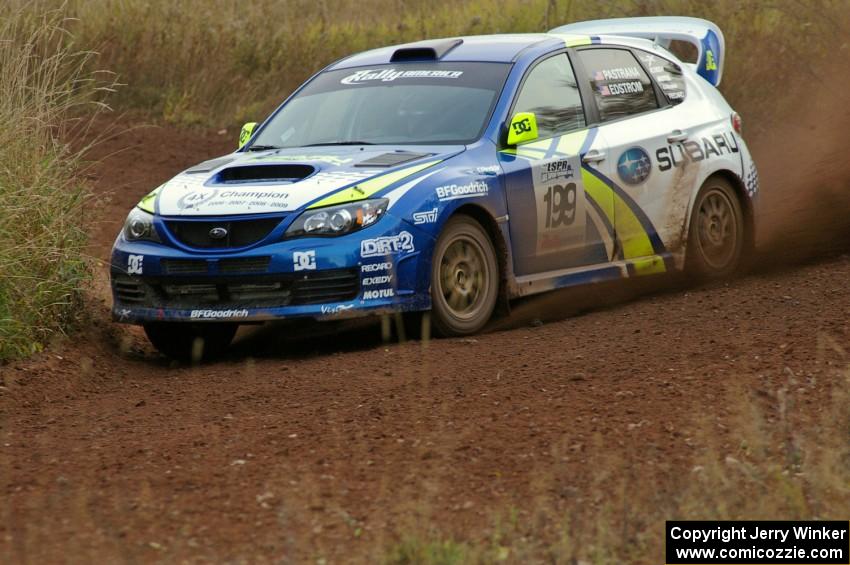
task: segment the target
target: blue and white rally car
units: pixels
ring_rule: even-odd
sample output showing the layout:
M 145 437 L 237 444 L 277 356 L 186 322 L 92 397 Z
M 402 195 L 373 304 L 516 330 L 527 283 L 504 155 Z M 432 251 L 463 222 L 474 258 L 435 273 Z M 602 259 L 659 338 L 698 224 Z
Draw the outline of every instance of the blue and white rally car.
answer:
M 477 36 L 427 41 L 373 50 L 334 62 L 300 87 L 263 124 L 245 124 L 237 152 L 190 167 L 146 196 L 130 214 L 115 243 L 111 261 L 115 320 L 143 325 L 153 344 L 167 354 L 184 358 L 193 347 L 218 352 L 230 342 L 238 324 L 297 317 L 328 319 L 381 313 L 430 311 L 434 328 L 442 335 L 465 335 L 482 329 L 499 301 L 568 286 L 686 269 L 702 278 L 732 273 L 753 241 L 759 178 L 741 134 L 741 121 L 716 88 L 721 79 L 725 53 L 722 31 L 705 19 L 662 17 L 595 21 L 563 26 L 547 34 Z M 683 63 L 668 50 L 671 41 L 689 41 L 699 54 L 695 63 Z

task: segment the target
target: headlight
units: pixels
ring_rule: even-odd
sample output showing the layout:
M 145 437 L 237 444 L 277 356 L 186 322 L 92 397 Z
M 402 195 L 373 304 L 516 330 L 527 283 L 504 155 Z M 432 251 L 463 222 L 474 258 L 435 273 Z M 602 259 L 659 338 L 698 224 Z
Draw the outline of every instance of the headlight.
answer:
M 134 207 L 128 216 L 125 222 L 123 230 L 124 237 L 129 241 L 148 240 L 148 241 L 161 242 L 157 232 L 153 224 L 153 215 Z
M 286 232 L 285 237 L 290 238 L 309 236 L 337 236 L 344 235 L 371 225 L 378 221 L 385 212 L 389 201 L 385 199 L 373 199 L 337 206 L 328 207 L 315 210 L 308 210 L 301 214 L 290 226 Z

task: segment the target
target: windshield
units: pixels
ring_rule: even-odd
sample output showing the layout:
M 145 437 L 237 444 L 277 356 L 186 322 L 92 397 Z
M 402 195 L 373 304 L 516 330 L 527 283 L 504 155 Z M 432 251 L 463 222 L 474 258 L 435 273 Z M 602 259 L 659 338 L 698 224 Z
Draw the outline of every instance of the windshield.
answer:
M 499 63 L 422 64 L 418 62 L 325 72 L 317 77 L 288 102 L 263 130 L 251 146 L 258 147 L 298 147 L 327 144 L 466 144 L 480 138 L 511 65 Z

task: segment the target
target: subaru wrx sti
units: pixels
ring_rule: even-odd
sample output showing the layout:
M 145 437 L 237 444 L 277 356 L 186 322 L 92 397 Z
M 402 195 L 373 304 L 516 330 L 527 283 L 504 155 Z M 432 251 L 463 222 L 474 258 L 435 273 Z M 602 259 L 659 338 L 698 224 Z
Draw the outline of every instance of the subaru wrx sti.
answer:
M 181 357 L 200 343 L 208 351 L 219 351 L 230 342 L 238 324 L 301 317 L 331 319 L 396 312 L 430 312 L 434 329 L 442 335 L 467 335 L 483 328 L 499 301 L 564 287 L 685 269 L 702 278 L 731 274 L 754 241 L 759 175 L 741 134 L 741 120 L 718 90 L 725 58 L 724 37 L 715 24 L 699 19 L 668 17 L 595 21 L 568 25 L 544 34 L 476 36 L 425 41 L 364 52 L 333 63 L 306 82 L 261 124 L 245 124 L 236 152 L 188 168 L 143 198 L 128 216 L 110 258 L 115 320 L 143 325 L 153 344 L 166 354 Z M 696 46 L 696 61 L 683 62 L 669 51 L 671 41 L 686 41 Z

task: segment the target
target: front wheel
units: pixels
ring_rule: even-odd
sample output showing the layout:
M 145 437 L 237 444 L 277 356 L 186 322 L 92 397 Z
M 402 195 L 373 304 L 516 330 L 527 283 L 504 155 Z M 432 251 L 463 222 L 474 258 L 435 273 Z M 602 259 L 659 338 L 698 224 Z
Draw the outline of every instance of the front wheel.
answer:
M 448 221 L 436 243 L 431 270 L 431 292 L 434 329 L 442 336 L 462 336 L 477 332 L 486 324 L 492 315 L 498 298 L 499 272 L 495 249 L 488 235 L 478 222 L 468 216 L 458 215 Z
M 721 177 L 711 177 L 702 186 L 695 201 L 691 219 L 688 242 L 687 265 L 689 273 L 698 279 L 718 279 L 732 274 L 740 264 L 743 255 L 745 238 L 745 224 L 741 205 L 737 194 L 729 182 Z
M 209 323 L 189 323 L 157 322 L 145 324 L 144 329 L 148 338 L 157 350 L 168 357 L 186 362 L 198 362 L 211 358 L 222 353 L 230 344 L 238 328 L 238 324 L 213 322 Z

